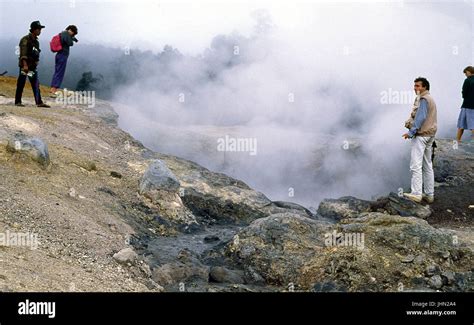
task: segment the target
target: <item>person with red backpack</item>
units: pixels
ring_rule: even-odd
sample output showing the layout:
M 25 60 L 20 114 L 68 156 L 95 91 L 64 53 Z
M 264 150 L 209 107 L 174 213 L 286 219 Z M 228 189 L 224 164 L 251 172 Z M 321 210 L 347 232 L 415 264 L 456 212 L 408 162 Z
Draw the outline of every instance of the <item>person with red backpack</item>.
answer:
M 69 49 L 73 44 L 74 42 L 78 42 L 76 37 L 78 30 L 75 25 L 69 25 L 66 30 L 54 36 L 50 43 L 51 51 L 56 52 L 55 61 L 55 71 L 52 79 L 51 86 L 51 97 L 56 97 L 56 93 L 58 88 L 60 88 L 62 82 L 65 74 L 67 62 L 69 54 Z

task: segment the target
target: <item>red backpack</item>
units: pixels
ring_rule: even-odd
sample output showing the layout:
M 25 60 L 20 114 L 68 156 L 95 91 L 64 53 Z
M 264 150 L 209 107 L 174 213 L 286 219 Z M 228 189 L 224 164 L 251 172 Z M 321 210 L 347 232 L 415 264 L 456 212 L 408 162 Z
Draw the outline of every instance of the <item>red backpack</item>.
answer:
M 54 36 L 50 42 L 50 47 L 52 52 L 58 52 L 62 50 L 62 47 L 60 34 L 58 34 Z

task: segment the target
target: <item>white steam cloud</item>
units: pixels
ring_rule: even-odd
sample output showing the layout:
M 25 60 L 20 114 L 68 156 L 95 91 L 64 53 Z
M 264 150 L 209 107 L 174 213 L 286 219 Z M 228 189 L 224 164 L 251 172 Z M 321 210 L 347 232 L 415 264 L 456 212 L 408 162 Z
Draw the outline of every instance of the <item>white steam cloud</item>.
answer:
M 315 206 L 321 198 L 354 195 L 367 198 L 408 186 L 409 177 L 408 160 L 409 142 L 402 139 L 403 124 L 409 113 L 411 102 L 399 103 L 399 97 L 411 91 L 414 78 L 421 75 L 430 79 L 432 93 L 438 104 L 439 116 L 439 136 L 452 136 L 461 99 L 462 69 L 471 63 L 470 23 L 432 9 L 433 4 L 375 3 L 302 5 L 301 22 L 292 26 L 278 26 L 271 21 L 271 11 L 255 12 L 256 26 L 253 36 L 245 37 L 237 33 L 216 36 L 210 47 L 199 56 L 179 56 L 169 47 L 158 61 L 141 62 L 138 68 L 143 75 L 142 80 L 117 92 L 117 100 L 128 104 L 120 112 L 122 126 L 152 148 L 194 160 L 214 170 L 225 172 L 243 180 L 277 200 L 288 200 Z M 227 137 L 235 139 L 256 139 L 258 146 L 257 155 L 251 155 L 247 152 L 218 150 L 218 140 Z

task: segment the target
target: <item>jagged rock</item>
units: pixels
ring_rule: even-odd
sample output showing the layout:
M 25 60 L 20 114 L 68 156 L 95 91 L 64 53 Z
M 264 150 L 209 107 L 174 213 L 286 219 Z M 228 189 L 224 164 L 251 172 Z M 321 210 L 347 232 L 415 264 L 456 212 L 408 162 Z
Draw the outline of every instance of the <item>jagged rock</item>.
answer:
M 304 217 L 305 216 L 310 217 L 314 217 L 314 214 L 308 209 L 298 204 L 292 202 L 280 201 L 272 201 L 273 205 L 277 207 L 286 209 L 288 210 L 292 210 L 293 213 L 296 213 L 298 211 L 302 212 Z M 271 213 L 274 214 L 276 213 Z
M 424 220 L 414 217 L 405 217 L 375 212 L 364 212 L 356 218 L 347 218 L 334 225 L 329 225 L 293 214 L 282 214 L 256 220 L 237 234 L 232 241 L 227 244 L 226 253 L 246 269 L 251 268 L 263 277 L 267 283 L 283 285 L 294 283 L 305 290 L 332 291 L 398 291 L 397 284 L 402 283 L 406 290 L 423 288 L 429 290 L 429 285 L 438 285 L 438 281 L 420 284 L 413 280 L 428 268 L 431 274 L 431 267 L 440 259 L 439 251 L 448 251 L 461 257 L 456 261 L 452 260 L 444 266 L 442 271 L 464 272 L 472 267 L 474 254 L 467 246 L 454 244 L 452 233 L 431 226 Z M 470 276 L 464 276 L 456 288 L 468 288 Z M 327 238 L 336 233 L 341 235 L 346 241 L 333 241 L 328 243 Z M 403 260 L 403 256 L 409 256 L 413 263 Z M 440 270 L 435 266 L 433 271 L 439 276 Z M 355 240 L 357 234 L 359 239 Z
M 140 270 L 144 273 L 146 277 L 150 278 L 152 275 L 152 273 L 149 265 L 147 264 L 141 264 L 139 267 Z
M 459 144 L 454 140 L 442 139 L 436 139 L 437 147 L 435 150 L 434 169 L 435 177 L 435 181 L 441 183 L 448 182 L 446 183 L 466 182 L 472 179 L 474 175 L 474 165 L 471 157 L 474 157 L 474 142 L 465 141 Z
M 214 267 L 211 267 L 210 272 L 210 279 L 215 282 L 221 283 L 225 283 L 242 284 L 244 283 L 243 275 L 244 275 L 242 271 L 240 271 L 230 270 L 224 267 L 218 266 Z
M 175 173 L 177 173 L 183 188 L 181 195 L 183 202 L 202 222 L 212 224 L 223 224 L 228 223 L 247 224 L 256 219 L 267 216 L 261 209 L 272 203 L 266 196 L 259 192 L 253 190 L 243 182 L 223 174 L 219 173 L 214 173 L 190 161 L 180 162 L 179 167 L 175 159 L 168 159 L 167 162 L 170 166 L 176 167 Z
M 368 212 L 372 211 L 372 202 L 361 200 L 351 196 L 347 196 L 336 199 L 326 199 L 321 202 L 318 208 L 317 213 L 322 216 L 326 218 L 333 219 L 337 221 L 341 219 L 348 218 L 353 218 L 358 216 L 362 212 Z
M 435 275 L 430 278 L 429 283 L 430 287 L 434 288 L 435 289 L 439 289 L 443 286 L 443 282 L 440 275 Z
M 324 222 L 328 222 L 328 220 L 312 212 L 308 209 L 298 204 L 292 202 L 280 201 L 274 201 L 260 208 L 260 211 L 266 216 L 282 213 L 291 213 L 299 215 L 303 217 L 307 217 Z
M 249 265 L 245 265 L 244 270 L 244 276 L 245 282 L 257 285 L 265 285 L 266 281 L 263 277 L 262 275 L 261 275 L 256 271 Z
M 408 255 L 402 258 L 401 259 L 402 262 L 405 263 L 410 263 L 414 261 L 415 257 L 413 254 L 408 254 Z
M 259 203 L 266 200 L 262 193 L 260 198 L 254 195 L 254 193 L 250 193 L 253 197 L 245 201 L 239 195 L 232 191 L 227 193 L 224 189 L 219 195 L 203 192 L 198 189 L 192 188 L 186 188 L 182 199 L 184 203 L 193 213 L 201 218 L 205 222 L 211 224 L 223 224 L 227 223 L 246 224 L 257 218 L 266 217 L 265 213 L 259 210 Z
M 456 291 L 468 291 L 472 292 L 474 289 L 474 274 L 473 270 L 468 272 L 456 272 L 455 275 L 455 285 Z
M 188 250 L 182 250 L 178 256 L 176 262 L 167 263 L 154 269 L 153 272 L 152 279 L 161 286 L 164 286 L 186 281 L 201 281 L 208 282 L 209 278 L 209 267 L 204 265 L 194 256 Z
M 38 138 L 26 138 L 22 136 L 18 135 L 8 141 L 7 148 L 8 151 L 14 153 L 19 153 L 27 156 L 39 164 L 43 167 L 47 167 L 50 163 L 50 158 L 47 144 Z
M 212 172 L 205 168 L 191 161 L 169 156 L 159 155 L 160 159 L 164 161 L 177 177 L 181 185 L 179 193 L 183 203 L 196 217 L 200 224 L 210 225 L 215 224 L 228 224 L 247 225 L 254 220 L 278 213 L 290 212 L 308 217 L 313 217 L 313 214 L 307 209 L 295 203 L 278 201 L 274 203 L 263 194 L 252 189 L 245 183 L 221 173 Z
M 180 182 L 173 173 L 162 160 L 153 160 L 144 174 L 140 182 L 139 189 L 139 193 L 145 198 L 149 200 L 148 205 L 152 208 L 156 209 L 160 216 L 176 226 L 180 231 L 187 232 L 191 232 L 200 228 L 194 216 L 190 210 L 185 207 L 178 192 L 180 188 Z
M 176 177 L 166 165 L 163 161 L 159 160 L 153 160 L 149 165 L 141 180 L 139 190 L 140 193 L 143 194 L 151 191 L 158 190 L 176 193 L 180 187 L 180 183 Z
M 441 273 L 441 276 L 445 285 L 450 285 L 454 283 L 455 279 L 455 273 L 451 271 L 445 271 Z
M 159 292 L 164 292 L 164 288 L 151 279 L 148 279 L 145 285 L 148 289 L 153 290 Z
M 420 265 L 424 263 L 425 263 L 426 259 L 426 255 L 423 253 L 419 253 L 421 254 L 418 254 L 415 258 L 413 262 L 418 265 Z
M 113 255 L 113 257 L 118 263 L 126 265 L 130 263 L 130 264 L 134 264 L 138 257 L 138 256 L 135 251 L 131 248 L 125 248 Z
M 425 270 L 425 274 L 428 276 L 433 276 L 439 273 L 440 271 L 440 269 L 438 265 L 428 265 Z
M 397 193 L 391 192 L 388 197 L 388 204 L 383 208 L 391 214 L 405 216 L 412 216 L 424 219 L 428 218 L 432 212 L 430 208 L 414 202 L 396 194 Z
M 406 216 L 412 216 L 424 219 L 430 216 L 432 212 L 430 208 L 414 202 L 392 192 L 387 196 L 381 197 L 376 201 L 369 201 L 358 199 L 354 197 L 348 196 L 337 199 L 325 199 L 320 204 L 317 212 L 320 216 L 337 221 L 348 218 L 356 218 L 364 212 L 383 212 L 388 214 Z
M 324 247 L 324 229 L 318 221 L 295 214 L 287 213 L 285 214 L 278 214 L 256 220 L 237 234 L 227 247 L 228 253 L 239 262 L 243 263 L 245 268 L 250 268 L 255 271 L 269 283 L 284 285 L 298 281 L 301 270 L 310 254 L 315 254 Z

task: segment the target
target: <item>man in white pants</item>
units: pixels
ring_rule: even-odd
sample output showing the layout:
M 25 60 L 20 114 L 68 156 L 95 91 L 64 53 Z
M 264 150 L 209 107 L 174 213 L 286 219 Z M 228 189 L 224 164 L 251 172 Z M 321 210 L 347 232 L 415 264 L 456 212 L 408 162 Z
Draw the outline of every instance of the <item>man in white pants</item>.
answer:
M 419 77 L 415 80 L 414 89 L 417 94 L 417 98 L 414 105 L 410 118 L 406 121 L 405 126 L 410 130 L 401 137 L 406 139 L 410 138 L 412 143 L 410 169 L 412 173 L 411 186 L 411 193 L 403 193 L 405 197 L 415 202 L 419 203 L 424 199 L 429 203 L 434 202 L 434 175 L 432 163 L 432 148 L 437 128 L 437 112 L 436 105 L 429 92 L 430 84 L 426 78 Z

